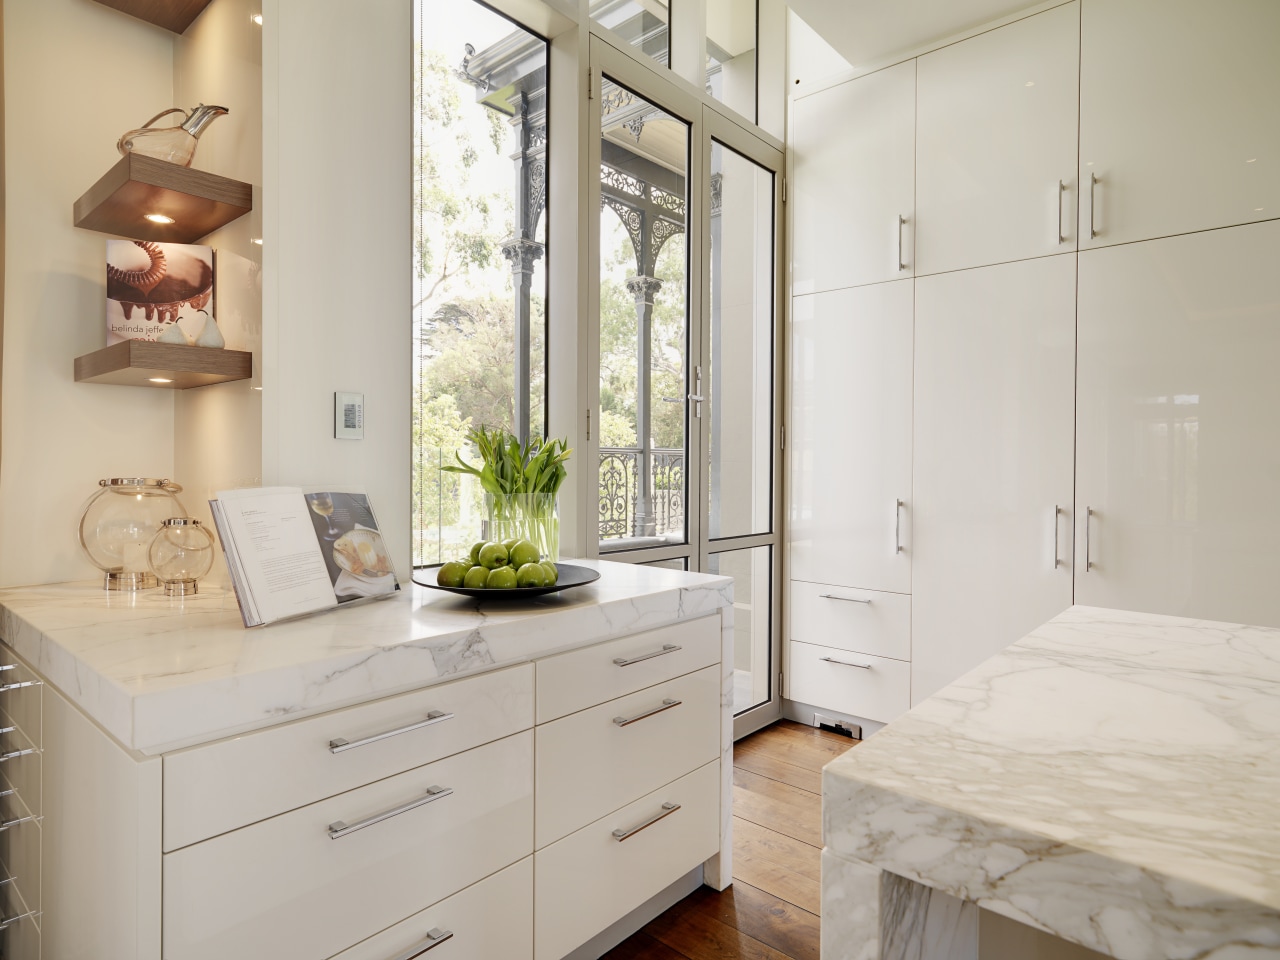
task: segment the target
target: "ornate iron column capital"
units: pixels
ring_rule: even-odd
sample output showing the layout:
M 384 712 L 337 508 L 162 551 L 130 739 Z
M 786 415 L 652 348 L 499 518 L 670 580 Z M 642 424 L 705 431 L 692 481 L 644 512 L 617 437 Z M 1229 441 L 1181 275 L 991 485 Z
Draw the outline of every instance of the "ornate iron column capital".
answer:
M 520 238 L 514 238 L 503 243 L 501 249 L 503 256 L 511 263 L 514 274 L 532 274 L 535 262 L 544 255 L 544 245 L 536 241 Z
M 663 281 L 658 278 L 640 275 L 627 278 L 625 282 L 626 288 L 635 298 L 637 302 L 652 306 L 656 295 L 663 285 Z

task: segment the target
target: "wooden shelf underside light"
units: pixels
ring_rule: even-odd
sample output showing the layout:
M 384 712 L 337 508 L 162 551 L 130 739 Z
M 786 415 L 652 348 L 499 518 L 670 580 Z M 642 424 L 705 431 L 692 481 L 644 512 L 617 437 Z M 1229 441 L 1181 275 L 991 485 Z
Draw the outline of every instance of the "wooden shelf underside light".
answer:
M 183 389 L 217 383 L 248 379 L 252 376 L 252 356 L 251 352 L 137 340 L 127 340 L 75 359 L 75 381 L 84 382 Z

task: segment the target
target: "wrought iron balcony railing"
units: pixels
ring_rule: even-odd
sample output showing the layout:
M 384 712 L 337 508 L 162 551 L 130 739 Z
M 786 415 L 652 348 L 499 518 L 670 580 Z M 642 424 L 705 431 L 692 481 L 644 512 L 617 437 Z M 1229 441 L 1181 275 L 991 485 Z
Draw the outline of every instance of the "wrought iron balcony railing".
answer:
M 642 498 L 639 481 L 642 453 L 638 448 L 601 447 L 599 451 L 599 536 L 601 541 L 683 534 L 685 501 L 684 450 L 660 448 L 649 451 L 650 479 L 648 498 Z

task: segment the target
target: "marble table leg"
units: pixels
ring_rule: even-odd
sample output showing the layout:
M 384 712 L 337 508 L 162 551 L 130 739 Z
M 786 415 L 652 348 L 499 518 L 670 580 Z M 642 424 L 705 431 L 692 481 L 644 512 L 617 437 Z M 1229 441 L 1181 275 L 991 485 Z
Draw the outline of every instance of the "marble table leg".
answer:
M 978 906 L 859 861 L 847 860 L 824 849 L 822 856 L 822 899 L 821 960 L 978 960 Z

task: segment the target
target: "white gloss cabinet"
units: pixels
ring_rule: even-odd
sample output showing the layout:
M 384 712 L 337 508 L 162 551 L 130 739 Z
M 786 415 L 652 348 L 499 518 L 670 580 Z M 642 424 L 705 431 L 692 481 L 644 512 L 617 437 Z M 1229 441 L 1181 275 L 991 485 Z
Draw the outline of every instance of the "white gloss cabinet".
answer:
M 921 278 L 916 283 L 914 446 L 916 523 L 912 605 L 912 703 L 919 702 L 1071 605 L 1076 255 L 1068 254 Z
M 790 579 L 808 582 L 899 593 L 910 593 L 912 341 L 913 283 L 909 280 L 797 297 L 793 301 L 791 335 L 791 379 L 792 409 L 788 443 L 790 462 Z
M 1080 114 L 1081 248 L 1123 243 L 1280 217 L 1280 131 L 1275 105 L 1280 99 L 1280 4 L 1269 0 L 1082 0 Z
M 1280 627 L 1280 496 L 1280 432 L 1275 425 L 1280 406 L 1280 269 L 1280 222 L 1269 222 L 1081 253 L 1079 260 L 1079 378 L 1076 603 Z
M 921 56 L 917 61 L 916 276 L 1073 251 L 1076 240 L 1079 23 L 1079 3 L 1074 1 Z
M 915 61 L 907 61 L 794 101 L 792 111 L 792 215 L 793 293 L 805 294 L 913 276 L 915 112 Z

